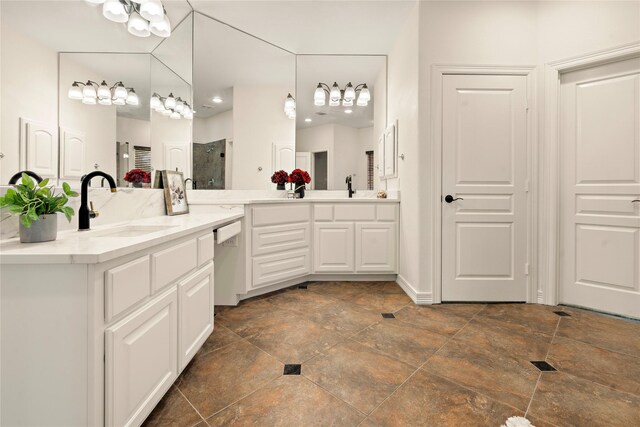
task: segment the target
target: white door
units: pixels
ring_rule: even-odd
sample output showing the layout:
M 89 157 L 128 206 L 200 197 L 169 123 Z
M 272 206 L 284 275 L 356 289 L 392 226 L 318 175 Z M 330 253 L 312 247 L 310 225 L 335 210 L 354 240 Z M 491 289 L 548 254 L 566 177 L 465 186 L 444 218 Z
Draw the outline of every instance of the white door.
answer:
M 312 152 L 295 152 L 295 167 L 304 170 L 308 172 L 311 178 L 311 183 L 307 185 L 306 189 L 313 189 L 314 179 L 312 164 Z
M 442 155 L 443 159 L 442 188 L 442 301 L 527 301 L 526 265 L 527 223 L 526 219 L 527 139 L 526 77 L 522 76 L 472 75 L 451 75 L 443 77 Z
M 58 174 L 58 137 L 56 127 L 22 118 L 20 118 L 21 139 L 20 144 L 20 149 L 23 168 L 30 170 L 46 178 L 55 178 Z
M 273 160 L 272 164 L 273 168 L 273 171 L 284 170 L 290 173 L 295 167 L 295 149 L 294 145 L 288 144 L 277 144 L 273 143 Z
M 183 172 L 188 177 L 187 165 L 188 159 L 189 146 L 182 144 L 164 144 L 165 151 L 164 160 L 164 169 L 167 170 L 178 171 Z
M 354 256 L 354 223 L 316 223 L 314 230 L 314 268 L 315 272 L 335 272 L 350 273 L 354 272 L 355 267 Z
M 640 202 L 632 202 L 640 198 L 640 57 L 565 74 L 561 78 L 560 134 L 562 169 L 561 217 L 560 302 L 640 318 Z

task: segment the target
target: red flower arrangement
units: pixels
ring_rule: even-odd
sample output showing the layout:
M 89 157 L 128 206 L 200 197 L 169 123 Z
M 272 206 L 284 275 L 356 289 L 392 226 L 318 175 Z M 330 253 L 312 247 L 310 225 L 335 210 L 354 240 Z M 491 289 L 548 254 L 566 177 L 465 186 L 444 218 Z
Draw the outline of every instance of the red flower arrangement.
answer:
M 289 182 L 298 184 L 303 182 L 306 184 L 310 183 L 311 179 L 309 173 L 300 169 L 294 169 L 289 176 Z
M 150 183 L 150 173 L 147 172 L 141 169 L 132 169 L 126 173 L 123 179 L 128 182 L 135 183 Z
M 289 177 L 288 173 L 283 170 L 275 171 L 271 178 L 271 182 L 276 184 L 283 185 L 288 182 Z

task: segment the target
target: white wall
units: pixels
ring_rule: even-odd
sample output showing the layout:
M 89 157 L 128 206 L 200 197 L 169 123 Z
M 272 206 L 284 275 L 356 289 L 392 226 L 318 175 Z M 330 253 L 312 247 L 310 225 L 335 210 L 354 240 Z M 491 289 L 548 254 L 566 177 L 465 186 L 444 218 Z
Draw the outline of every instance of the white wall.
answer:
M 117 116 L 116 121 L 116 140 L 121 143 L 129 142 L 130 149 L 133 150 L 133 146 L 142 146 L 151 147 L 151 130 L 150 121 L 135 119 L 127 117 Z
M 271 189 L 272 185 L 270 179 L 273 172 L 273 143 L 293 145 L 295 151 L 295 120 L 288 119 L 284 113 L 283 108 L 287 93 L 293 92 L 293 88 L 274 86 L 235 86 L 233 92 L 233 142 L 232 189 Z
M 6 184 L 11 176 L 20 170 L 19 157 L 19 118 L 22 117 L 51 125 L 57 128 L 58 116 L 58 56 L 55 51 L 28 38 L 13 29 L 4 15 L 1 23 L 0 48 L 2 56 L 0 67 L 0 109 L 2 113 L 0 121 L 0 150 L 5 156 L 0 162 L 0 182 Z

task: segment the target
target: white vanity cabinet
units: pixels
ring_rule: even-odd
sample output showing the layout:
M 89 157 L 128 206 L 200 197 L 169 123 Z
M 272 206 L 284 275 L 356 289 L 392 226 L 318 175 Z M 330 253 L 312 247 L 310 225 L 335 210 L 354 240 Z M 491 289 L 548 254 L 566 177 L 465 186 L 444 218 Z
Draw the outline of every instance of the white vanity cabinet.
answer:
M 333 204 L 327 203 L 316 203 L 314 207 L 314 273 L 377 273 L 394 274 L 397 270 L 397 257 L 398 209 L 397 204 L 388 203 L 384 204 L 348 203 Z

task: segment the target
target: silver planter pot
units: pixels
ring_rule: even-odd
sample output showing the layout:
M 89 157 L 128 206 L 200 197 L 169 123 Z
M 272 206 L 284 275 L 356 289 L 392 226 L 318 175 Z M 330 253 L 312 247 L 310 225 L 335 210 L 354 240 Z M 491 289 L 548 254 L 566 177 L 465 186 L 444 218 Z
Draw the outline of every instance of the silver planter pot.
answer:
M 20 242 L 25 243 L 32 243 L 52 241 L 56 240 L 57 236 L 57 214 L 48 214 L 46 215 L 40 215 L 38 220 L 31 223 L 31 227 L 27 228 L 20 222 L 19 230 Z

